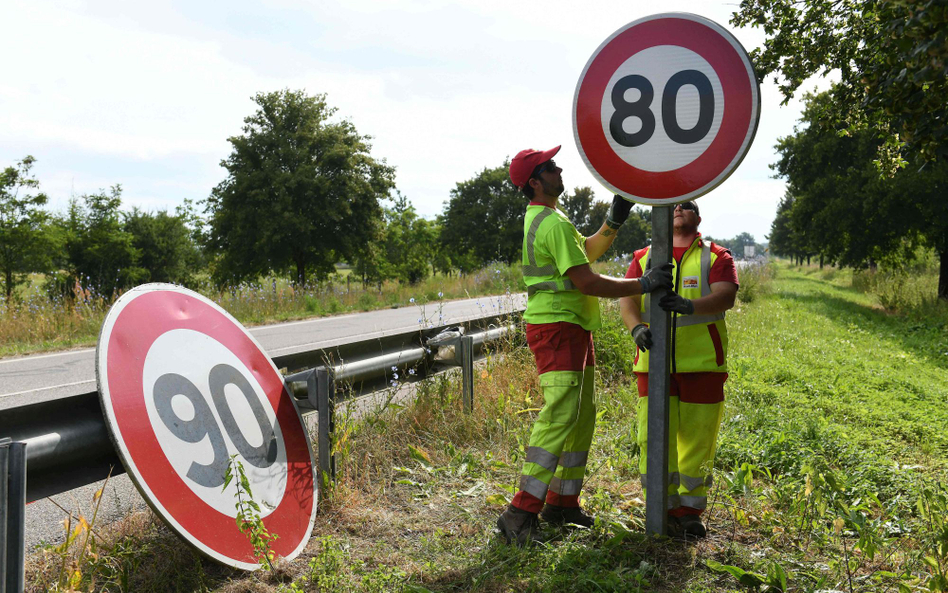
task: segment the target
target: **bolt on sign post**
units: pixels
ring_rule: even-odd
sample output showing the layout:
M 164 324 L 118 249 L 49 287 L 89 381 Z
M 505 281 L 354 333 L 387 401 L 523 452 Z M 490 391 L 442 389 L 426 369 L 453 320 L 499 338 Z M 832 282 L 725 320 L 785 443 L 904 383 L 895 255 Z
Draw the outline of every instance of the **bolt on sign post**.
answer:
M 744 48 L 725 28 L 703 17 L 685 13 L 665 13 L 645 17 L 625 25 L 608 37 L 590 57 L 577 82 L 572 112 L 574 136 L 578 150 L 590 171 L 605 187 L 628 200 L 652 207 L 652 248 L 648 265 L 659 266 L 672 261 L 673 205 L 698 198 L 721 184 L 738 166 L 749 149 L 757 129 L 760 111 L 760 91 L 752 65 Z M 650 358 L 646 531 L 665 534 L 668 493 L 668 400 L 672 318 L 656 306 L 664 291 L 649 293 L 648 321 L 655 341 Z
M 237 528 L 236 480 L 224 489 L 224 475 L 233 456 L 242 464 L 266 529 L 279 537 L 271 543 L 271 551 L 288 559 L 296 557 L 307 544 L 318 505 L 311 444 L 304 424 L 279 372 L 252 336 L 234 318 L 210 300 L 190 290 L 167 284 L 146 284 L 123 294 L 107 314 L 97 343 L 96 370 L 100 398 L 110 434 L 126 470 L 148 504 L 178 534 L 204 554 L 224 564 L 251 571 L 259 567 L 249 538 Z

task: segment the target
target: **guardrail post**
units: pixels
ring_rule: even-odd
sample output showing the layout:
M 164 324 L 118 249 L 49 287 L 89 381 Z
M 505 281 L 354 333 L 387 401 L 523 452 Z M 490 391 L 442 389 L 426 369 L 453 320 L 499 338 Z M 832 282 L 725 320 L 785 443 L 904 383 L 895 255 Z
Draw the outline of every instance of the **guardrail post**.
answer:
M 9 438 L 0 439 L 0 593 L 21 593 L 24 589 L 25 551 L 26 462 L 26 443 L 12 442 Z
M 473 350 L 473 336 L 462 336 L 460 339 L 460 360 L 462 368 L 462 397 L 464 409 L 469 412 L 473 412 L 473 381 L 474 377 L 473 368 L 474 357 Z
M 315 370 L 315 385 L 310 385 L 315 387 L 318 418 L 317 430 L 318 434 L 318 452 L 320 476 L 320 487 L 327 486 L 335 479 L 335 461 L 332 451 L 332 437 L 334 430 L 335 382 L 334 371 L 330 368 L 320 367 Z M 311 390 L 309 399 L 313 400 L 313 395 Z

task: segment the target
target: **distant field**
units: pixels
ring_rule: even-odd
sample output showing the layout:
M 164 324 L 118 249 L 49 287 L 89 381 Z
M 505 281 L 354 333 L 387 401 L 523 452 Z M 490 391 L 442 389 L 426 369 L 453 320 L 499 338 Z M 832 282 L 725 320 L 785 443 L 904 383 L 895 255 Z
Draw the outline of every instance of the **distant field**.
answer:
M 351 270 L 341 268 L 326 281 L 298 287 L 285 278 L 272 277 L 253 283 L 244 283 L 230 290 L 218 291 L 206 282 L 200 282 L 196 289 L 220 305 L 245 325 L 254 325 L 324 316 L 356 311 L 366 311 L 448 299 L 500 294 L 523 291 L 519 265 L 510 266 L 498 264 L 464 276 L 435 275 L 415 285 L 405 285 L 392 281 L 364 286 Z M 76 299 L 48 298 L 42 289 L 43 277 L 37 274 L 21 290 L 17 301 L 11 304 L 0 299 L 0 356 L 17 355 L 68 348 L 94 345 L 103 319 L 113 301 L 86 291 Z
M 205 561 L 173 537 L 149 514 L 129 518 L 122 530 L 108 530 L 94 562 L 86 561 L 83 579 L 97 574 L 99 587 L 126 577 L 129 590 L 505 592 L 659 591 L 664 592 L 813 591 L 878 592 L 946 591 L 948 558 L 948 324 L 938 308 L 923 319 L 886 312 L 875 297 L 851 288 L 849 274 L 783 265 L 742 271 L 742 281 L 757 286 L 729 315 L 731 373 L 708 513 L 710 536 L 700 542 L 649 541 L 643 534 L 644 505 L 638 477 L 634 386 L 630 382 L 631 342 L 613 304 L 604 304 L 604 327 L 596 333 L 599 419 L 582 503 L 601 519 L 593 529 L 556 536 L 551 543 L 525 550 L 507 547 L 492 532 L 494 521 L 515 490 L 528 431 L 542 403 L 530 350 L 512 342 L 477 371 L 474 414 L 462 412 L 457 382 L 442 376 L 422 383 L 415 401 L 386 407 L 357 421 L 341 415 L 338 427 L 339 482 L 322 504 L 312 540 L 302 558 L 273 574 L 240 575 Z M 30 565 L 36 592 L 54 581 L 64 557 L 56 552 Z

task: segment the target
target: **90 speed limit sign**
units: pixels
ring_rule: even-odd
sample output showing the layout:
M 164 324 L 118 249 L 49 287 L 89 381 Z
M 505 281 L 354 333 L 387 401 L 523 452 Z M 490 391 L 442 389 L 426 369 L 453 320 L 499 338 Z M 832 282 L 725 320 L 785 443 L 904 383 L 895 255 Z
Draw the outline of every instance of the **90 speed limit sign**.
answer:
M 760 118 L 760 92 L 752 64 L 740 43 L 721 26 L 700 16 L 682 13 L 652 15 L 624 26 L 605 40 L 590 58 L 579 79 L 574 97 L 573 114 L 574 136 L 582 158 L 595 177 L 614 192 L 636 202 L 653 205 L 667 205 L 700 197 L 724 181 L 738 166 L 751 145 Z
M 258 567 L 251 542 L 236 526 L 236 480 L 223 490 L 224 474 L 233 455 L 242 463 L 266 528 L 278 537 L 270 547 L 275 554 L 292 559 L 307 543 L 317 507 L 311 443 L 306 429 L 277 369 L 250 334 L 224 310 L 196 292 L 167 284 L 151 284 L 138 287 L 121 296 L 106 316 L 97 345 L 96 370 L 101 402 L 114 443 L 127 471 L 147 502 L 177 533 L 207 555 L 230 566 L 251 570 Z

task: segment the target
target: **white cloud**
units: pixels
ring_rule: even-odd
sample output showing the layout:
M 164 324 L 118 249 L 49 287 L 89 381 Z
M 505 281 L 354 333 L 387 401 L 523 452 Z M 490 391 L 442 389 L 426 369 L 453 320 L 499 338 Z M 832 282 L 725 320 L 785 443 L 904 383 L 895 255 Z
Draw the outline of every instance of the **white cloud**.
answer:
M 81 194 L 121 182 L 127 204 L 171 209 L 185 198 L 201 199 L 225 176 L 217 163 L 230 152 L 226 138 L 239 133 L 243 118 L 253 112 L 252 94 L 289 87 L 328 93 L 328 100 L 364 134 L 373 135 L 374 154 L 397 167 L 397 185 L 424 216 L 437 215 L 454 185 L 526 147 L 565 146 L 559 157 L 568 187 L 592 185 L 601 200 L 609 197 L 581 162 L 574 145 L 570 111 L 576 79 L 594 49 L 617 28 L 650 12 L 648 5 L 614 1 L 582 5 L 561 0 L 539 4 L 489 0 L 480 2 L 377 1 L 329 2 L 235 0 L 226 6 L 168 0 L 132 4 L 115 0 L 5 2 L 0 8 L 0 20 L 10 24 L 0 42 L 3 55 L 22 57 L 8 61 L 0 96 L 0 159 L 7 165 L 29 153 L 39 158 L 35 171 L 54 204 L 64 202 L 72 191 Z M 747 230 L 762 240 L 783 187 L 769 178 L 775 138 L 791 133 L 800 104 L 782 107 L 774 85 L 763 87 L 761 124 L 755 143 L 741 167 L 718 189 L 702 199 L 706 232 L 723 237 Z M 726 26 L 734 3 L 667 1 L 661 10 L 698 12 Z M 763 38 L 758 31 L 734 31 L 748 50 Z

